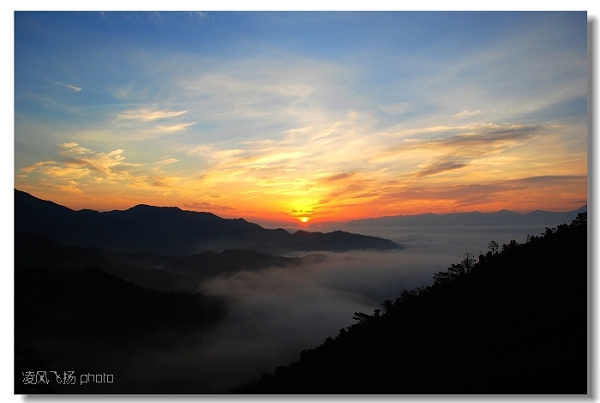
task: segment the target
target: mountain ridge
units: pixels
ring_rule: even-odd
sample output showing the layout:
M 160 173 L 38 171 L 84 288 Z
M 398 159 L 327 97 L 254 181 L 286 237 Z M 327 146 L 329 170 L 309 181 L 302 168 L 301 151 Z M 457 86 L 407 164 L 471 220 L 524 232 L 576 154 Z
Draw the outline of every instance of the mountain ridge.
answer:
M 552 212 L 541 210 L 536 210 L 526 213 L 520 213 L 504 209 L 490 213 L 485 213 L 478 211 L 465 212 L 442 214 L 428 213 L 413 215 L 400 215 L 369 218 L 349 221 L 345 227 L 376 226 L 426 226 L 449 225 L 514 225 L 531 224 L 548 225 L 548 223 L 554 223 L 556 225 L 564 222 L 568 222 L 575 218 L 579 212 L 587 211 L 587 204 L 578 209 L 566 212 Z
M 403 246 L 386 239 L 346 232 L 324 233 L 290 233 L 282 229 L 267 229 L 243 219 L 225 219 L 211 213 L 186 211 L 176 207 L 158 207 L 141 204 L 126 210 L 117 210 L 102 212 L 87 209 L 76 211 L 53 202 L 40 199 L 15 188 L 15 230 L 42 235 L 62 244 L 83 247 L 93 246 L 105 249 L 126 252 L 153 252 L 165 255 L 188 255 L 208 250 L 243 249 L 282 254 L 293 251 L 323 251 L 340 252 L 364 249 L 386 250 L 403 248 Z

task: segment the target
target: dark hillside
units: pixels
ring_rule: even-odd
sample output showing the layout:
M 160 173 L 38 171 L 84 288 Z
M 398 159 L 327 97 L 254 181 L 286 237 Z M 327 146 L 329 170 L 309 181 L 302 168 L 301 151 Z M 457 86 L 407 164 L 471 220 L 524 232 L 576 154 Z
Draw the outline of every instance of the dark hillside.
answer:
M 141 287 L 125 281 L 96 268 L 90 268 L 82 270 L 62 269 L 53 270 L 23 267 L 17 267 L 15 271 L 15 337 L 23 342 L 32 342 L 43 339 L 57 337 L 81 337 L 108 341 L 113 340 L 118 343 L 160 328 L 176 328 L 189 329 L 200 328 L 215 324 L 225 316 L 227 303 L 224 299 L 194 293 L 157 291 Z
M 135 360 L 136 354 L 167 354 L 192 335 L 206 331 L 219 324 L 227 315 L 230 300 L 194 293 L 157 291 L 141 287 L 125 281 L 96 268 L 80 269 L 54 269 L 17 266 L 15 270 L 15 393 L 22 394 L 51 393 L 139 393 L 143 385 L 135 384 L 135 379 L 150 369 Z M 66 371 L 74 371 L 78 377 L 91 371 L 96 374 L 107 372 L 120 381 L 109 384 L 62 384 L 51 376 L 51 371 L 62 374 Z M 24 382 L 25 374 L 30 372 L 45 371 L 53 380 L 49 383 L 28 384 Z M 177 391 L 179 386 L 167 383 L 177 381 L 177 375 L 168 373 L 162 379 L 168 384 L 156 386 L 163 393 Z
M 247 250 L 225 250 L 219 253 L 211 251 L 206 251 L 188 256 L 163 256 L 149 253 L 137 254 L 117 252 L 99 249 L 94 249 L 98 254 L 121 264 L 129 264 L 166 273 L 173 273 L 179 277 L 187 278 L 190 285 L 194 285 L 211 277 L 227 275 L 231 275 L 244 270 L 259 270 L 271 267 L 282 267 L 301 264 L 305 259 L 278 256 Z
M 15 231 L 15 261 L 17 265 L 32 268 L 63 269 L 85 269 L 89 267 L 97 267 L 114 276 L 143 287 L 161 291 L 176 291 L 193 292 L 197 291 L 197 282 L 216 276 L 231 275 L 243 270 L 260 270 L 272 267 L 282 267 L 302 264 L 308 258 L 291 258 L 266 254 L 248 250 L 226 250 L 219 253 L 207 251 L 189 256 L 165 256 L 148 253 L 124 253 L 95 248 L 86 248 L 62 245 L 40 235 Z
M 587 394 L 587 228 L 585 214 L 580 214 L 571 225 L 564 224 L 520 245 L 512 241 L 494 254 L 480 255 L 478 262 L 470 255 L 444 272 L 436 273 L 434 285 L 404 292 L 394 301 L 384 300 L 382 311 L 377 310 L 371 315 L 357 312 L 354 317 L 359 323 L 342 330 L 335 339 L 329 338 L 320 346 L 301 353 L 298 362 L 276 368 L 274 374 L 265 373 L 259 381 L 250 381 L 234 393 L 289 394 Z
M 339 231 L 328 233 L 299 232 L 291 234 L 282 229 L 267 229 L 243 219 L 224 219 L 213 214 L 204 212 L 185 211 L 175 207 L 159 207 L 140 205 L 121 211 L 100 212 L 91 210 L 75 211 L 52 202 L 39 199 L 27 193 L 15 189 L 15 231 L 38 234 L 64 245 L 83 247 L 91 247 L 129 253 L 152 253 L 170 256 L 185 256 L 208 250 L 243 249 L 281 254 L 291 251 L 330 251 L 337 252 L 370 249 L 380 250 L 401 249 L 402 246 L 386 239 Z
M 102 250 L 94 250 L 90 248 L 83 248 L 62 245 L 40 235 L 15 231 L 15 265 L 31 268 L 62 269 L 85 269 L 89 267 L 97 267 L 108 273 L 126 281 L 143 287 L 160 291 L 174 291 L 195 292 L 198 288 L 186 278 L 164 270 L 151 270 L 139 267 L 126 261 L 122 262 L 104 255 Z

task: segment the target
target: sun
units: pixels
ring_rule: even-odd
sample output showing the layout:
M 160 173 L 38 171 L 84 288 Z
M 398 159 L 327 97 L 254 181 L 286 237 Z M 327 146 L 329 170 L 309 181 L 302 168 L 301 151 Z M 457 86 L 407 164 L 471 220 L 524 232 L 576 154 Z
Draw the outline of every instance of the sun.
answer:
M 299 217 L 299 220 L 304 223 L 308 222 L 309 220 L 309 218 L 307 217 Z

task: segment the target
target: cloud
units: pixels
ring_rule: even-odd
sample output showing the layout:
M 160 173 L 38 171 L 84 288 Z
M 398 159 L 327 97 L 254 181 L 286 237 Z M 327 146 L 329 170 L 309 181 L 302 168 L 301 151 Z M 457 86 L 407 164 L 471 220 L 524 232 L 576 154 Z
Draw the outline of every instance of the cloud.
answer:
M 138 109 L 128 110 L 118 114 L 117 116 L 119 119 L 128 120 L 130 119 L 135 120 L 139 120 L 144 122 L 148 122 L 153 121 L 159 119 L 165 119 L 180 116 L 188 112 L 187 110 L 172 111 L 166 110 L 154 110 L 144 108 Z
M 56 164 L 56 161 L 41 161 L 36 163 L 22 167 L 20 170 L 24 172 L 29 173 L 37 170 L 45 166 L 52 165 Z
M 174 186 L 172 178 L 163 177 L 159 176 L 151 176 L 148 178 L 148 182 L 151 186 L 158 187 L 172 187 Z
M 75 194 L 80 194 L 84 192 L 81 189 L 77 188 L 77 185 L 75 181 L 66 181 L 65 184 L 61 185 L 49 185 L 52 187 L 62 192 L 70 193 Z
M 181 133 L 185 132 L 188 127 L 193 126 L 196 123 L 194 122 L 189 123 L 183 123 L 168 125 L 157 125 L 138 127 L 130 127 L 130 134 L 126 138 L 138 141 L 141 140 L 147 140 L 165 135 L 172 135 L 177 133 Z
M 175 158 L 171 157 L 167 157 L 167 158 L 162 159 L 154 163 L 155 165 L 159 165 L 161 166 L 170 164 L 178 162 L 179 160 Z
M 545 175 L 541 176 L 527 177 L 510 181 L 514 183 L 520 183 L 532 185 L 539 184 L 552 184 L 557 185 L 565 183 L 578 183 L 587 182 L 587 176 L 583 175 Z
M 353 313 L 359 311 L 370 313 L 375 309 L 380 309 L 384 299 L 396 299 L 401 291 L 430 283 L 433 272 L 447 268 L 446 256 L 424 254 L 422 249 L 414 252 L 409 251 L 384 253 L 374 252 L 326 253 L 306 264 L 294 267 L 274 268 L 253 272 L 243 271 L 227 277 L 217 277 L 199 284 L 199 291 L 204 294 L 232 297 L 236 302 L 231 306 L 228 317 L 219 326 L 198 338 L 187 338 L 181 342 L 186 346 L 178 351 L 174 351 L 153 365 L 163 368 L 167 362 L 182 362 L 175 360 L 176 356 L 189 357 L 184 361 L 197 368 L 195 374 L 202 373 L 211 392 L 222 392 L 254 377 L 260 377 L 261 372 L 272 372 L 275 367 L 297 360 L 301 350 L 312 348 L 320 344 L 328 337 L 336 337 L 340 329 L 354 324 Z M 460 261 L 461 252 L 450 258 Z
M 477 125 L 457 126 L 440 126 L 411 131 L 412 137 L 406 138 L 400 143 L 387 147 L 373 157 L 373 161 L 398 157 L 406 157 L 409 153 L 421 155 L 424 159 L 459 159 L 463 163 L 491 154 L 498 154 L 525 143 L 539 133 L 550 130 L 549 126 L 514 124 L 481 124 Z M 431 133 L 437 133 L 437 138 L 429 138 Z M 420 132 L 422 136 L 413 136 Z
M 208 17 L 208 13 L 200 11 L 193 11 L 189 12 L 191 16 L 194 16 L 199 18 L 202 20 L 207 19 Z
M 323 182 L 332 182 L 347 179 L 352 177 L 357 173 L 355 172 L 345 172 L 343 173 L 335 174 L 322 179 Z
M 126 184 L 137 187 L 172 187 L 179 182 L 179 178 L 154 175 L 150 175 L 138 170 L 145 163 L 132 163 L 125 160 L 123 149 L 118 149 L 107 152 L 95 152 L 74 142 L 58 144 L 58 154 L 63 157 L 52 160 L 42 161 L 22 167 L 21 171 L 27 173 L 29 182 L 39 180 L 38 184 L 64 191 L 81 193 L 85 187 L 102 185 Z M 175 162 L 173 158 L 158 161 L 160 167 Z
M 81 91 L 83 89 L 80 87 L 78 87 L 66 84 L 65 87 L 74 91 L 77 92 Z
M 207 202 L 187 202 L 183 204 L 184 208 L 196 211 L 200 211 L 231 212 L 235 212 L 239 211 L 237 208 L 229 206 L 222 205 L 218 205 L 213 203 Z
M 472 111 L 468 110 L 464 110 L 460 112 L 451 116 L 454 118 L 462 118 L 475 116 L 480 115 L 486 113 L 485 111 L 481 110 L 476 110 Z
M 432 175 L 443 172 L 458 169 L 467 166 L 467 164 L 462 162 L 450 161 L 442 161 L 435 163 L 422 170 L 417 172 L 415 176 L 421 177 L 425 176 Z
M 415 183 L 408 187 L 390 187 L 377 199 L 377 204 L 389 206 L 398 206 L 407 213 L 416 207 L 413 203 L 418 203 L 421 208 L 425 204 L 434 211 L 439 207 L 442 212 L 461 211 L 495 211 L 512 206 L 512 210 L 524 212 L 539 209 L 555 211 L 562 209 L 567 210 L 572 209 L 572 201 L 575 195 L 585 195 L 587 187 L 587 176 L 568 175 L 558 176 L 536 176 L 505 180 L 492 177 L 487 177 L 485 182 L 479 183 L 448 184 L 444 183 L 419 184 Z
M 58 144 L 62 151 L 60 152 L 62 155 L 75 154 L 88 154 L 92 151 L 88 149 L 81 146 L 77 143 L 73 142 L 67 142 L 69 143 L 66 143 Z

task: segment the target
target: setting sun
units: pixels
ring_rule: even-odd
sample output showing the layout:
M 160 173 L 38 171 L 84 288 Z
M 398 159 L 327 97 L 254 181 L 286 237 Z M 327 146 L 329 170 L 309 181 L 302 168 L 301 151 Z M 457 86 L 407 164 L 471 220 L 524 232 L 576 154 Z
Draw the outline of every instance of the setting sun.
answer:
M 370 39 L 335 41 L 335 51 L 316 33 L 328 26 L 343 38 L 347 28 L 336 13 L 220 13 L 15 13 L 14 187 L 71 208 L 107 211 L 146 204 L 212 213 L 224 218 L 242 218 L 273 227 L 318 221 L 325 222 L 410 214 L 509 210 L 523 212 L 536 210 L 565 211 L 576 209 L 587 203 L 587 50 L 585 13 L 466 14 L 388 13 L 343 14 Z M 431 34 L 430 24 L 442 24 L 444 32 L 457 31 L 453 57 L 439 58 L 437 36 Z M 232 34 L 215 43 L 213 26 L 224 26 Z M 298 42 L 297 47 L 279 33 L 283 25 Z M 475 30 L 476 47 L 465 27 L 481 27 Z M 398 38 L 421 38 L 428 47 Z M 239 30 L 240 26 L 259 24 L 260 29 Z M 78 39 L 64 47 L 65 37 Z M 129 34 L 129 41 L 117 39 Z

